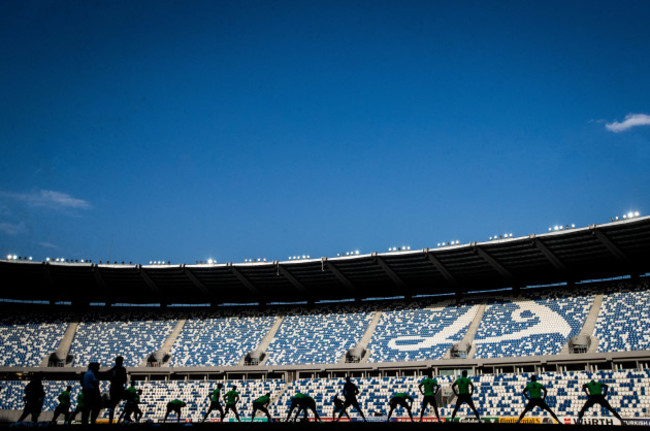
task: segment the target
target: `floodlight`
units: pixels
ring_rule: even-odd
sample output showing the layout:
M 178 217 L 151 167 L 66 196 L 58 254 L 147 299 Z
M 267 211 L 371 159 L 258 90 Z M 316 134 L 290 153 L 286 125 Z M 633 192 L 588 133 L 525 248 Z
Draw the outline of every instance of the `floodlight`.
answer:
M 637 210 L 634 214 L 635 217 L 639 217 L 640 216 L 640 212 L 638 211 Z
M 359 250 L 356 250 L 355 253 L 357 255 L 359 255 Z

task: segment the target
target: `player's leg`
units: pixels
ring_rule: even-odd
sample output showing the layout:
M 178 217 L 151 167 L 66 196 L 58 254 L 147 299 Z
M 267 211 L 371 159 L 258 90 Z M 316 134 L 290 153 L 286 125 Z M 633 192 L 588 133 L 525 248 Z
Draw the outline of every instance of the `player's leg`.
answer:
M 583 415 L 589 408 L 593 406 L 596 401 L 593 397 L 589 396 L 587 400 L 582 408 L 579 413 L 578 416 L 577 424 L 581 424 Z
M 456 404 L 452 413 L 451 418 L 451 422 L 454 419 L 459 408 L 463 402 L 463 401 L 460 395 L 457 398 Z
M 547 411 L 556 421 L 559 425 L 560 422 L 558 418 L 555 413 L 551 410 L 547 403 L 543 400 L 542 400 L 540 404 L 539 403 L 540 408 Z
M 468 396 L 467 403 L 472 411 L 473 411 L 480 423 L 481 421 L 480 417 L 471 397 Z
M 233 411 L 238 422 L 241 422 L 236 406 L 237 405 L 233 405 Z
M 526 405 L 524 409 L 520 415 L 516 423 L 520 423 L 520 422 L 525 416 L 527 412 L 531 410 L 533 406 L 532 401 L 533 400 L 529 400 Z
M 411 422 L 415 422 L 414 421 L 412 414 L 411 409 L 407 401 L 405 399 L 403 404 L 403 406 L 406 410 L 411 420 Z
M 365 422 L 367 421 L 360 405 L 358 401 L 358 400 L 355 399 L 353 402 L 352 406 L 356 409 L 364 421 Z M 347 416 L 347 413 L 346 414 Z M 349 416 L 348 417 L 349 419 Z
M 422 402 L 421 412 L 419 421 L 422 422 L 427 406 L 430 404 L 427 396 L 425 396 Z
M 396 406 L 396 404 L 392 399 L 390 402 L 390 407 L 387 419 L 388 422 Z
M 205 422 L 207 419 L 213 408 L 213 403 L 211 402 L 207 411 L 204 416 L 202 420 L 202 422 Z
M 620 416 L 603 396 L 599 403 L 601 405 L 610 411 L 621 423 L 622 424 L 624 424 L 624 420 Z

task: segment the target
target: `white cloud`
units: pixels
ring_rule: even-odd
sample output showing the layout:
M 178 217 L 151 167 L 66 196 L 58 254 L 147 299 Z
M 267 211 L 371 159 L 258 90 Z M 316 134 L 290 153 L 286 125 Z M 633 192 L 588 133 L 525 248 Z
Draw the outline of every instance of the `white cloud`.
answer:
M 619 122 L 615 121 L 614 122 L 605 124 L 606 129 L 613 132 L 618 133 L 629 129 L 633 127 L 648 125 L 650 125 L 650 115 L 644 114 L 628 114 L 623 122 Z
M 24 223 L 23 222 L 17 223 L 19 224 L 14 224 L 6 222 L 2 222 L 1 224 L 0 222 L 0 232 L 4 233 L 8 235 L 16 235 L 22 233 L 26 231 L 26 227 Z
M 42 247 L 52 249 L 58 249 L 60 248 L 56 245 L 48 242 L 39 242 L 38 244 Z
M 0 192 L 0 195 L 26 204 L 35 207 L 46 207 L 56 209 L 87 209 L 91 208 L 91 204 L 84 200 L 72 197 L 68 194 L 61 192 L 49 190 L 41 190 L 37 192 L 27 193 L 22 193 Z

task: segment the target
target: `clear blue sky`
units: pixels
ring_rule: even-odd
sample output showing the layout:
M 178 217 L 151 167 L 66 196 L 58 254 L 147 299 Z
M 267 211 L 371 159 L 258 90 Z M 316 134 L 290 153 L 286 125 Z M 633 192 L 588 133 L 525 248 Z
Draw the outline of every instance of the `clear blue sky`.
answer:
M 433 247 L 442 240 L 482 241 L 506 231 L 519 235 L 544 232 L 553 223 L 588 225 L 631 210 L 650 213 L 650 1 L 587 2 L 339 1 L 6 1 L 0 2 L 0 146 L 0 254 L 123 260 L 145 263 L 155 258 L 187 263 L 212 258 L 225 262 L 259 257 L 284 260 L 290 255 L 333 256 L 341 250 L 386 251 L 389 246 Z

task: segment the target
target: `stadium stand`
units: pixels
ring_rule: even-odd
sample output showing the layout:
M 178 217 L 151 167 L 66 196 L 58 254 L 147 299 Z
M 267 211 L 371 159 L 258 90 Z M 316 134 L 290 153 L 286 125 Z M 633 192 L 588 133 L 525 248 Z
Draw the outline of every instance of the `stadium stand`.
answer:
M 80 323 L 71 345 L 70 354 L 74 356 L 74 365 L 79 366 L 85 366 L 90 362 L 98 362 L 103 365 L 112 364 L 116 356 L 120 355 L 124 357 L 124 366 L 138 366 L 152 353 L 158 350 L 175 325 L 176 318 L 174 314 L 130 311 L 128 312 L 108 312 L 86 313 L 80 316 Z
M 237 315 L 216 315 L 208 312 L 194 312 L 188 319 L 171 351 L 170 366 L 206 366 L 236 365 L 246 353 L 256 348 L 274 322 L 274 316 L 257 316 L 255 310 L 245 309 L 239 311 Z
M 621 283 L 611 288 L 605 296 L 600 314 L 596 323 L 594 334 L 599 341 L 598 352 L 629 351 L 650 350 L 650 293 L 647 279 L 637 288 L 633 288 L 627 283 Z
M 329 307 L 322 308 L 316 312 L 302 309 L 294 309 L 286 316 L 275 337 L 267 349 L 268 355 L 266 365 L 335 363 L 345 354 L 347 350 L 353 348 L 360 340 L 371 318 L 371 314 L 352 307 L 346 306 L 334 310 Z
M 447 302 L 428 305 L 420 301 L 403 304 L 391 310 L 384 310 L 368 347 L 371 352 L 368 362 L 390 362 L 440 359 L 448 351 L 452 344 L 462 339 L 475 313 L 473 306 L 462 306 L 452 305 Z
M 0 318 L 0 366 L 39 366 L 45 357 L 54 351 L 63 337 L 67 327 L 67 322 L 64 315 L 56 313 L 45 314 L 41 313 L 4 314 Z
M 547 402 L 559 417 L 575 417 L 587 399 L 581 386 L 594 378 L 610 385 L 608 400 L 623 418 L 641 418 L 650 416 L 650 370 L 601 370 L 596 372 L 579 371 L 565 372 L 547 372 L 538 374 L 538 381 L 547 387 L 548 393 Z M 272 393 L 269 411 L 274 418 L 286 418 L 291 396 L 298 392 L 305 393 L 315 398 L 320 416 L 333 417 L 332 400 L 335 394 L 341 394 L 344 379 L 299 379 L 289 383 L 279 379 L 259 380 L 236 380 L 224 381 L 224 394 L 233 385 L 237 385 L 241 398 L 238 408 L 241 417 L 250 417 L 252 400 L 268 392 Z M 143 390 L 141 409 L 146 419 L 158 420 L 164 418 L 166 402 L 175 398 L 186 401 L 188 405 L 183 411 L 183 417 L 196 421 L 201 420 L 209 405 L 208 396 L 219 381 L 190 380 L 186 381 L 162 381 L 138 382 L 137 387 Z M 481 417 L 518 417 L 526 404 L 521 392 L 531 377 L 530 373 L 516 374 L 484 374 L 471 377 L 475 387 L 474 400 Z M 404 376 L 400 377 L 370 377 L 353 379 L 360 389 L 359 401 L 367 417 L 386 417 L 388 408 L 388 401 L 393 392 L 406 392 L 415 397 L 413 415 L 419 415 L 422 398 L 417 389 L 421 376 Z M 3 385 L 5 393 L 2 408 L 19 410 L 23 407 L 23 389 L 27 382 L 21 381 L 4 381 Z M 44 410 L 52 411 L 56 405 L 56 397 L 67 384 L 73 385 L 72 397 L 74 406 L 79 387 L 78 383 L 67 381 L 43 381 L 47 395 Z M 436 376 L 444 392 L 450 393 L 450 387 L 456 377 L 450 376 Z M 450 416 L 456 399 L 449 397 L 440 410 L 441 416 Z M 589 411 L 588 417 L 611 417 L 610 413 L 597 407 Z M 530 415 L 550 419 L 547 413 L 537 409 Z M 353 408 L 348 413 L 354 418 L 361 419 Z M 428 411 L 424 417 L 434 417 L 433 411 Z M 471 414 L 461 409 L 460 417 Z M 108 385 L 104 382 L 101 390 L 108 391 Z M 215 412 L 210 416 L 214 420 L 220 416 Z M 397 414 L 403 417 L 406 413 L 398 410 Z M 108 417 L 105 409 L 101 417 Z
M 568 291 L 557 290 L 553 292 L 527 292 L 515 298 L 500 298 L 490 300 L 474 340 L 477 347 L 475 358 L 485 358 L 536 356 L 558 354 L 569 339 L 580 332 L 593 301 L 593 292 L 584 290 Z

